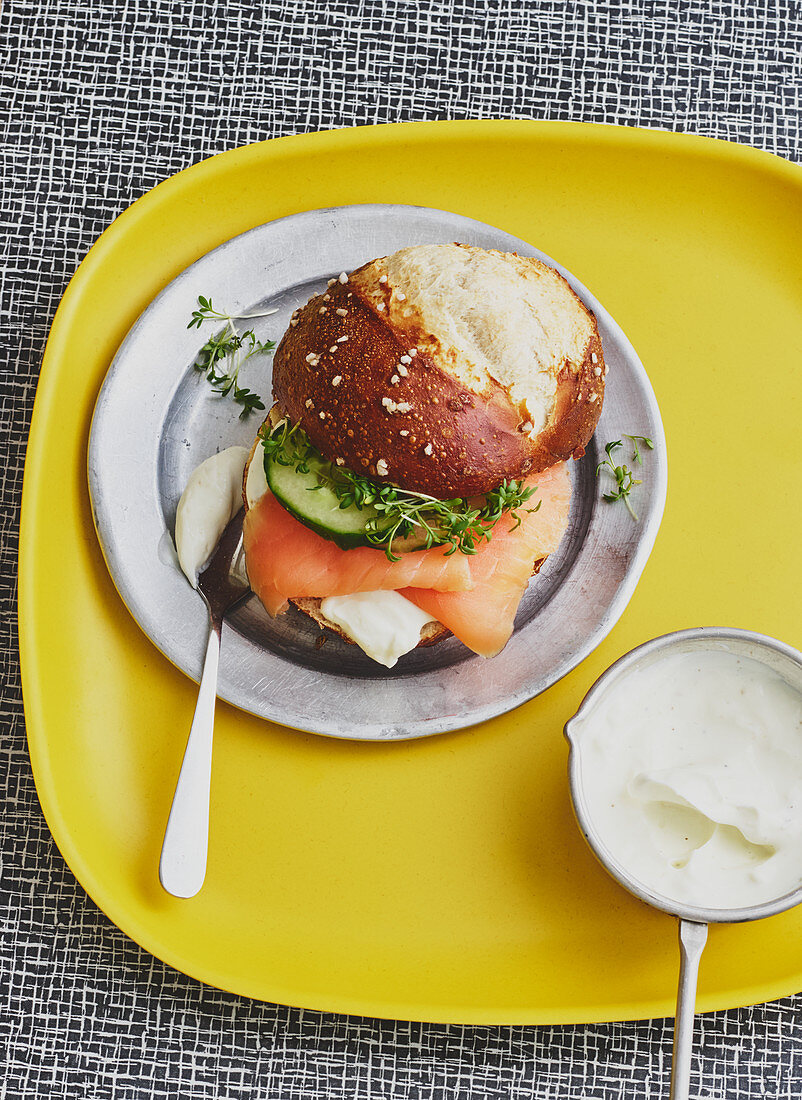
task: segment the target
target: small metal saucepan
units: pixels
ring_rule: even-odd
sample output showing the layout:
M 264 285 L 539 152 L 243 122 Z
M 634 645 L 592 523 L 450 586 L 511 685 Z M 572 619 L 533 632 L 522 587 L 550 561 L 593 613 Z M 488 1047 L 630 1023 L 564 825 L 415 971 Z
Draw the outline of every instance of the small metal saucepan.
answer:
M 613 685 L 670 654 L 704 651 L 724 651 L 765 664 L 802 693 L 802 653 L 775 639 L 748 630 L 717 628 L 699 628 L 680 631 L 656 638 L 636 648 L 618 660 L 591 687 L 577 712 L 564 728 L 570 746 L 569 775 L 571 795 L 578 824 L 595 856 L 613 877 L 640 900 L 678 918 L 681 956 L 675 1027 L 670 1097 L 674 1100 L 688 1100 L 697 978 L 700 958 L 707 939 L 708 924 L 744 922 L 775 915 L 802 902 L 802 887 L 775 899 L 749 907 L 710 909 L 681 903 L 657 893 L 634 877 L 609 851 L 590 814 L 583 784 L 582 756 L 578 731 Z

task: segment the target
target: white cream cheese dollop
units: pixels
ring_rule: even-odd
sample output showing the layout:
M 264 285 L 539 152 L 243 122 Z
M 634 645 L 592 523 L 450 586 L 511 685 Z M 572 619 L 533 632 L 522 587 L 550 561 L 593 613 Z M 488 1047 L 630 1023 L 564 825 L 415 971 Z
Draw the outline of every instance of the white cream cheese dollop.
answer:
M 192 473 L 177 506 L 175 530 L 175 542 L 180 565 L 193 587 L 197 587 L 197 576 L 212 554 L 227 525 L 242 505 L 242 478 L 249 450 L 240 446 L 232 446 L 206 459 Z
M 735 908 L 772 900 L 802 885 L 802 695 L 763 663 L 722 651 L 705 650 L 664 656 L 626 675 L 603 696 L 590 713 L 572 727 L 571 735 L 579 755 L 583 790 L 591 820 L 610 852 L 634 878 L 670 900 L 711 908 Z
M 420 641 L 422 627 L 435 620 L 398 592 L 387 590 L 328 597 L 322 600 L 321 611 L 325 617 L 343 629 L 369 657 L 388 668 L 393 667 L 401 656 L 415 648 Z

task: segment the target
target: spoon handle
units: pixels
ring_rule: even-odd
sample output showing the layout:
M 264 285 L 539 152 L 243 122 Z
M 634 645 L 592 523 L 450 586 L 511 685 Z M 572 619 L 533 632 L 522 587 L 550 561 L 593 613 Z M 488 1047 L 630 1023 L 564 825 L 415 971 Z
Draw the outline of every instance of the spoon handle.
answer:
M 698 971 L 702 952 L 707 941 L 708 925 L 687 920 L 679 920 L 679 939 L 681 956 L 673 1048 L 670 1094 L 670 1100 L 688 1100 Z
M 222 622 L 215 617 L 211 617 L 210 631 L 197 703 L 165 832 L 159 867 L 159 877 L 164 890 L 179 898 L 191 898 L 201 890 L 205 876 L 207 862 L 213 731 Z

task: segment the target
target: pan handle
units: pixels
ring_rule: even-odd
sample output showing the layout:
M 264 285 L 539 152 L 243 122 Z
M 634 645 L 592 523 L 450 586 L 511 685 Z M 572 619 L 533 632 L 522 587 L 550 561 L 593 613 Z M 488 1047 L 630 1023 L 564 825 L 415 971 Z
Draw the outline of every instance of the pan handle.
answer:
M 700 960 L 708 935 L 708 925 L 687 920 L 679 920 L 679 939 L 681 956 L 673 1048 L 670 1094 L 670 1100 L 689 1100 L 689 1090 L 697 982 Z

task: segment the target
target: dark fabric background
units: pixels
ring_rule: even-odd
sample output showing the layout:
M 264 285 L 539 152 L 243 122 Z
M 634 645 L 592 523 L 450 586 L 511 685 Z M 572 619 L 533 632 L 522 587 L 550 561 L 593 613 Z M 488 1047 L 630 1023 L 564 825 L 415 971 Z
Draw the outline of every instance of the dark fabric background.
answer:
M 25 440 L 43 348 L 54 310 L 73 271 L 101 231 L 138 196 L 177 170 L 221 150 L 272 136 L 361 123 L 475 117 L 574 119 L 692 131 L 747 143 L 799 160 L 802 113 L 802 7 L 788 0 L 663 2 L 522 0 L 409 0 L 218 2 L 214 0 L 6 0 L 0 33 L 0 145 L 2 149 L 0 415 L 8 455 L 2 473 L 2 779 L 0 1097 L 141 1098 L 328 1097 L 457 1098 L 645 1098 L 666 1095 L 671 1026 L 662 1021 L 572 1028 L 446 1027 L 345 1018 L 256 1003 L 199 985 L 140 951 L 92 905 L 63 863 L 39 810 L 25 745 L 14 619 L 17 529 Z M 701 1019 L 692 1095 L 706 1098 L 802 1096 L 802 1000 L 778 1003 Z

